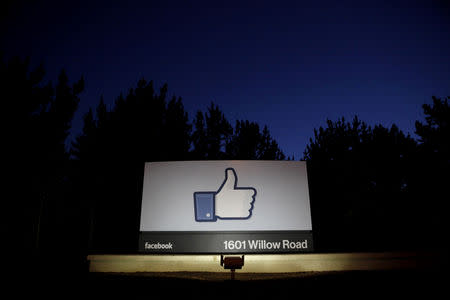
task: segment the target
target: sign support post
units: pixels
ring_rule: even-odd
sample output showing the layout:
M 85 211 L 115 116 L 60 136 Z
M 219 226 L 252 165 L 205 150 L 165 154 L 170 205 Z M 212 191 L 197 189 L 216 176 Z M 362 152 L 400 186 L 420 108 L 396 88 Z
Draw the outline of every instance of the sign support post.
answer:
M 237 256 L 233 256 L 225 257 L 222 254 L 221 257 L 220 265 L 224 267 L 224 269 L 230 269 L 231 273 L 231 280 L 235 280 L 235 270 L 240 268 L 241 270 L 244 265 L 244 255 L 240 256 L 242 257 Z

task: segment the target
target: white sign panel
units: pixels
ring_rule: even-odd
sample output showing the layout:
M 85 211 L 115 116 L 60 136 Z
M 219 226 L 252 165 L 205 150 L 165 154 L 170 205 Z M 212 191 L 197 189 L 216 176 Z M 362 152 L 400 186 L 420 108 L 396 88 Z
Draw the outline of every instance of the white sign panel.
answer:
M 179 162 L 152 162 L 145 165 L 140 228 L 141 234 L 140 249 L 147 252 L 160 249 L 153 249 L 154 240 L 149 243 L 148 239 L 170 240 L 170 236 L 174 236 L 172 243 L 184 233 L 183 237 L 190 235 L 192 244 L 193 233 L 204 233 L 203 243 L 211 242 L 211 237 L 218 239 L 218 234 L 249 233 L 271 234 L 276 233 L 279 238 L 282 232 L 291 234 L 295 232 L 307 233 L 310 240 L 312 227 L 306 167 L 306 162 L 280 161 L 181 161 Z M 179 252 L 215 252 L 215 250 L 202 251 L 201 247 L 192 251 L 186 251 L 179 245 Z M 305 245 L 305 240 L 299 240 L 298 243 Z M 256 239 L 252 244 L 259 243 Z M 223 252 L 226 248 L 217 250 Z M 283 245 L 282 239 L 279 244 Z

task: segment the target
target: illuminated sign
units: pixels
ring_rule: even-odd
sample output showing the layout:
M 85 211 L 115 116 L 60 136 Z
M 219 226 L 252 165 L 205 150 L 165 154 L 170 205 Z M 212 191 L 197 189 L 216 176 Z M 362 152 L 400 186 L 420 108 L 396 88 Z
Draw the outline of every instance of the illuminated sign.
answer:
M 140 230 L 139 251 L 146 253 L 274 253 L 309 252 L 313 250 L 311 216 L 306 167 L 306 162 L 280 161 L 181 161 L 179 162 L 154 162 L 145 164 Z

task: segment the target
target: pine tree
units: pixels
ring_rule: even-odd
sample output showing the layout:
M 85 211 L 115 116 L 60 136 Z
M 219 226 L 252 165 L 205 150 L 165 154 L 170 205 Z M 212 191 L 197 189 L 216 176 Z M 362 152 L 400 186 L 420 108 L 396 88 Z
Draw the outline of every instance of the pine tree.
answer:
M 416 143 L 410 136 L 403 133 L 394 124 L 390 129 L 378 124 L 373 128 L 355 117 L 350 123 L 343 118 L 336 121 L 327 120 L 327 127 L 314 130 L 314 138 L 311 138 L 304 153 L 304 158 L 308 163 L 308 170 L 312 210 L 318 248 L 331 250 L 335 247 L 343 249 L 359 249 L 374 250 L 381 242 L 394 248 L 406 242 L 397 236 L 401 235 L 405 240 L 414 225 L 414 212 L 417 208 L 412 198 L 414 197 L 411 187 L 413 180 L 412 166 L 415 157 Z M 412 238 L 408 236 L 410 243 Z
M 275 140 L 271 137 L 267 126 L 264 126 L 262 133 L 258 124 L 254 122 L 247 121 L 236 121 L 234 133 L 230 140 L 227 144 L 226 149 L 227 156 L 232 159 L 257 160 L 283 160 L 285 157 Z
M 208 112 L 204 114 L 202 112 L 198 112 L 194 121 L 195 126 L 195 130 L 193 134 L 194 150 L 197 159 L 207 159 L 211 160 L 222 159 L 226 158 L 225 148 L 228 141 L 233 133 L 233 129 L 229 122 L 228 122 L 220 108 L 213 103 L 208 108 Z
M 6 131 L 3 137 L 9 163 L 6 169 L 7 176 L 12 182 L 6 186 L 13 189 L 15 198 L 11 203 L 12 207 L 5 209 L 8 213 L 6 220 L 7 226 L 15 235 L 16 242 L 8 244 L 20 251 L 43 253 L 50 248 L 57 233 L 56 229 L 61 225 L 57 217 L 63 206 L 71 201 L 67 197 L 69 185 L 67 181 L 70 171 L 69 154 L 65 146 L 74 113 L 80 100 L 78 95 L 83 91 L 84 82 L 82 78 L 71 86 L 64 70 L 60 73 L 55 89 L 50 83 L 45 84 L 43 80 L 45 73 L 42 65 L 31 71 L 29 69 L 29 60 L 22 61 L 18 58 L 14 58 L 7 62 L 0 61 L 0 89 L 2 93 L 1 97 L 5 105 L 3 122 L 8 121 L 2 128 Z M 16 224 L 16 220 L 20 220 L 20 224 Z

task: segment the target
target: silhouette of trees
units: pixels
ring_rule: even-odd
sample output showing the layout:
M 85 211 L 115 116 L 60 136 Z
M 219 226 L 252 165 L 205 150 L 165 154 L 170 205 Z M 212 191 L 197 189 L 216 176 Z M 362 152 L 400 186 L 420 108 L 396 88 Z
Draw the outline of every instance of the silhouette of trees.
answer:
M 264 126 L 262 133 L 258 124 L 254 122 L 247 121 L 236 121 L 234 132 L 234 134 L 226 145 L 226 154 L 234 159 L 251 160 L 284 160 L 285 156 L 274 139 L 270 135 L 267 126 Z
M 60 73 L 55 87 L 50 83 L 43 83 L 45 73 L 42 65 L 33 70 L 29 70 L 29 60 L 22 60 L 18 58 L 14 58 L 7 62 L 0 61 L 0 86 L 2 101 L 4 106 L 3 129 L 5 133 L 3 137 L 8 159 L 7 176 L 11 182 L 8 186 L 12 199 L 6 203 L 5 214 L 3 219 L 7 224 L 8 231 L 11 235 L 11 242 L 6 244 L 15 250 L 33 253 L 39 253 L 41 248 L 54 246 L 57 235 L 61 234 L 61 228 L 55 224 L 67 224 L 61 218 L 61 212 L 65 210 L 69 204 L 68 193 L 70 168 L 69 155 L 65 146 L 74 113 L 79 103 L 79 95 L 83 89 L 84 83 L 83 78 L 71 85 L 64 70 Z M 68 214 L 64 220 L 69 219 Z
M 449 246 L 448 240 L 445 236 L 450 225 L 448 220 L 447 211 L 448 185 L 450 181 L 450 107 L 448 101 L 450 97 L 442 98 L 443 99 L 432 96 L 432 104 L 425 104 L 422 106 L 425 117 L 425 122 L 416 121 L 415 125 L 416 129 L 415 133 L 419 136 L 416 178 L 414 185 L 414 191 L 422 205 L 420 217 L 423 223 L 423 227 L 434 244 L 444 247 L 448 250 Z
M 135 88 L 129 90 L 126 96 L 120 95 L 110 108 L 101 97 L 99 104 L 85 114 L 82 133 L 75 139 L 69 152 L 66 145 L 73 116 L 77 108 L 84 85 L 83 78 L 70 85 L 66 72 L 61 71 L 55 86 L 44 82 L 44 68 L 40 66 L 30 71 L 29 61 L 15 58 L 7 62 L 0 60 L 0 84 L 3 107 L 3 147 L 6 151 L 7 194 L 12 195 L 12 201 L 6 200 L 2 221 L 7 233 L 4 250 L 19 250 L 25 253 L 40 253 L 45 250 L 62 248 L 85 254 L 84 244 L 88 233 L 90 251 L 111 252 L 136 252 L 144 162 L 149 161 L 204 159 L 257 159 L 272 160 L 286 158 L 266 126 L 240 119 L 233 127 L 218 106 L 212 103 L 205 112 L 198 111 L 191 124 L 180 97 L 168 97 L 167 84 L 156 91 L 152 81 L 140 80 Z M 449 226 L 445 208 L 450 169 L 449 97 L 441 99 L 433 96 L 431 104 L 423 104 L 425 120 L 416 122 L 417 141 L 393 125 L 389 128 L 380 125 L 370 126 L 356 117 L 351 122 L 342 118 L 335 121 L 327 120 L 326 127 L 317 128 L 305 150 L 303 159 L 307 161 L 316 249 L 321 250 L 372 250 L 422 246 L 422 241 L 415 245 L 418 236 L 428 236 L 432 243 L 443 241 L 444 246 L 448 248 L 445 229 Z M 70 236 L 70 240 L 59 239 L 63 235 Z
M 192 134 L 192 143 L 193 147 L 192 154 L 192 158 L 197 159 L 244 159 L 251 160 L 255 159 L 264 160 L 281 160 L 285 159 L 285 155 L 279 147 L 277 142 L 272 138 L 266 125 L 264 127 L 262 133 L 257 123 L 246 120 L 237 120 L 234 129 L 216 104 L 211 103 L 206 114 L 198 111 L 194 120 L 194 126 L 195 130 Z
M 189 154 L 191 126 L 188 122 L 188 118 L 180 98 L 174 97 L 167 102 L 167 85 L 163 86 L 156 95 L 151 81 L 140 80 L 136 89 L 131 89 L 125 99 L 122 94 L 117 98 L 112 109 L 108 110 L 102 98 L 97 108 L 95 118 L 91 109 L 85 116 L 83 132 L 72 145 L 73 149 L 72 154 L 79 160 L 107 161 L 113 159 L 123 159 L 135 161 L 152 161 L 182 159 L 187 158 Z
M 126 97 L 119 96 L 111 109 L 108 110 L 102 98 L 96 109 L 95 117 L 92 110 L 88 111 L 84 118 L 83 132 L 72 145 L 74 158 L 79 162 L 80 170 L 79 184 L 84 193 L 83 197 L 88 199 L 88 204 L 90 212 L 90 241 L 92 249 L 119 252 L 135 251 L 138 235 L 141 195 L 141 186 L 143 179 L 143 169 L 145 161 L 180 160 L 187 159 L 189 155 L 191 126 L 188 122 L 188 118 L 180 98 L 173 97 L 167 101 L 167 84 L 156 93 L 152 81 L 148 82 L 143 79 L 138 82 L 136 89 L 130 89 Z
M 308 161 L 311 201 L 317 249 L 363 249 L 392 248 L 400 246 L 411 228 L 405 228 L 405 224 L 411 224 L 412 213 L 408 213 L 416 206 L 409 202 L 411 180 L 409 171 L 412 167 L 416 147 L 416 143 L 410 136 L 405 134 L 394 125 L 390 129 L 377 124 L 373 129 L 356 117 L 349 123 L 343 117 L 335 122 L 327 120 L 327 127 L 314 130 L 314 139 L 311 138 L 304 153 L 304 159 Z
M 450 109 L 448 100 L 450 100 L 450 96 L 442 99 L 432 96 L 433 105 L 425 104 L 422 106 L 425 116 L 425 124 L 417 120 L 415 124 L 416 128 L 416 134 L 420 137 L 419 141 L 424 149 L 430 153 L 436 153 L 440 160 L 444 161 L 448 158 L 448 154 L 450 151 L 450 142 L 448 138 L 450 135 Z
M 193 149 L 193 155 L 194 159 L 204 159 L 211 160 L 224 159 L 226 158 L 225 147 L 229 141 L 233 133 L 233 129 L 221 110 L 212 102 L 207 111 L 207 113 L 197 112 L 194 122 L 195 129 L 192 135 Z

